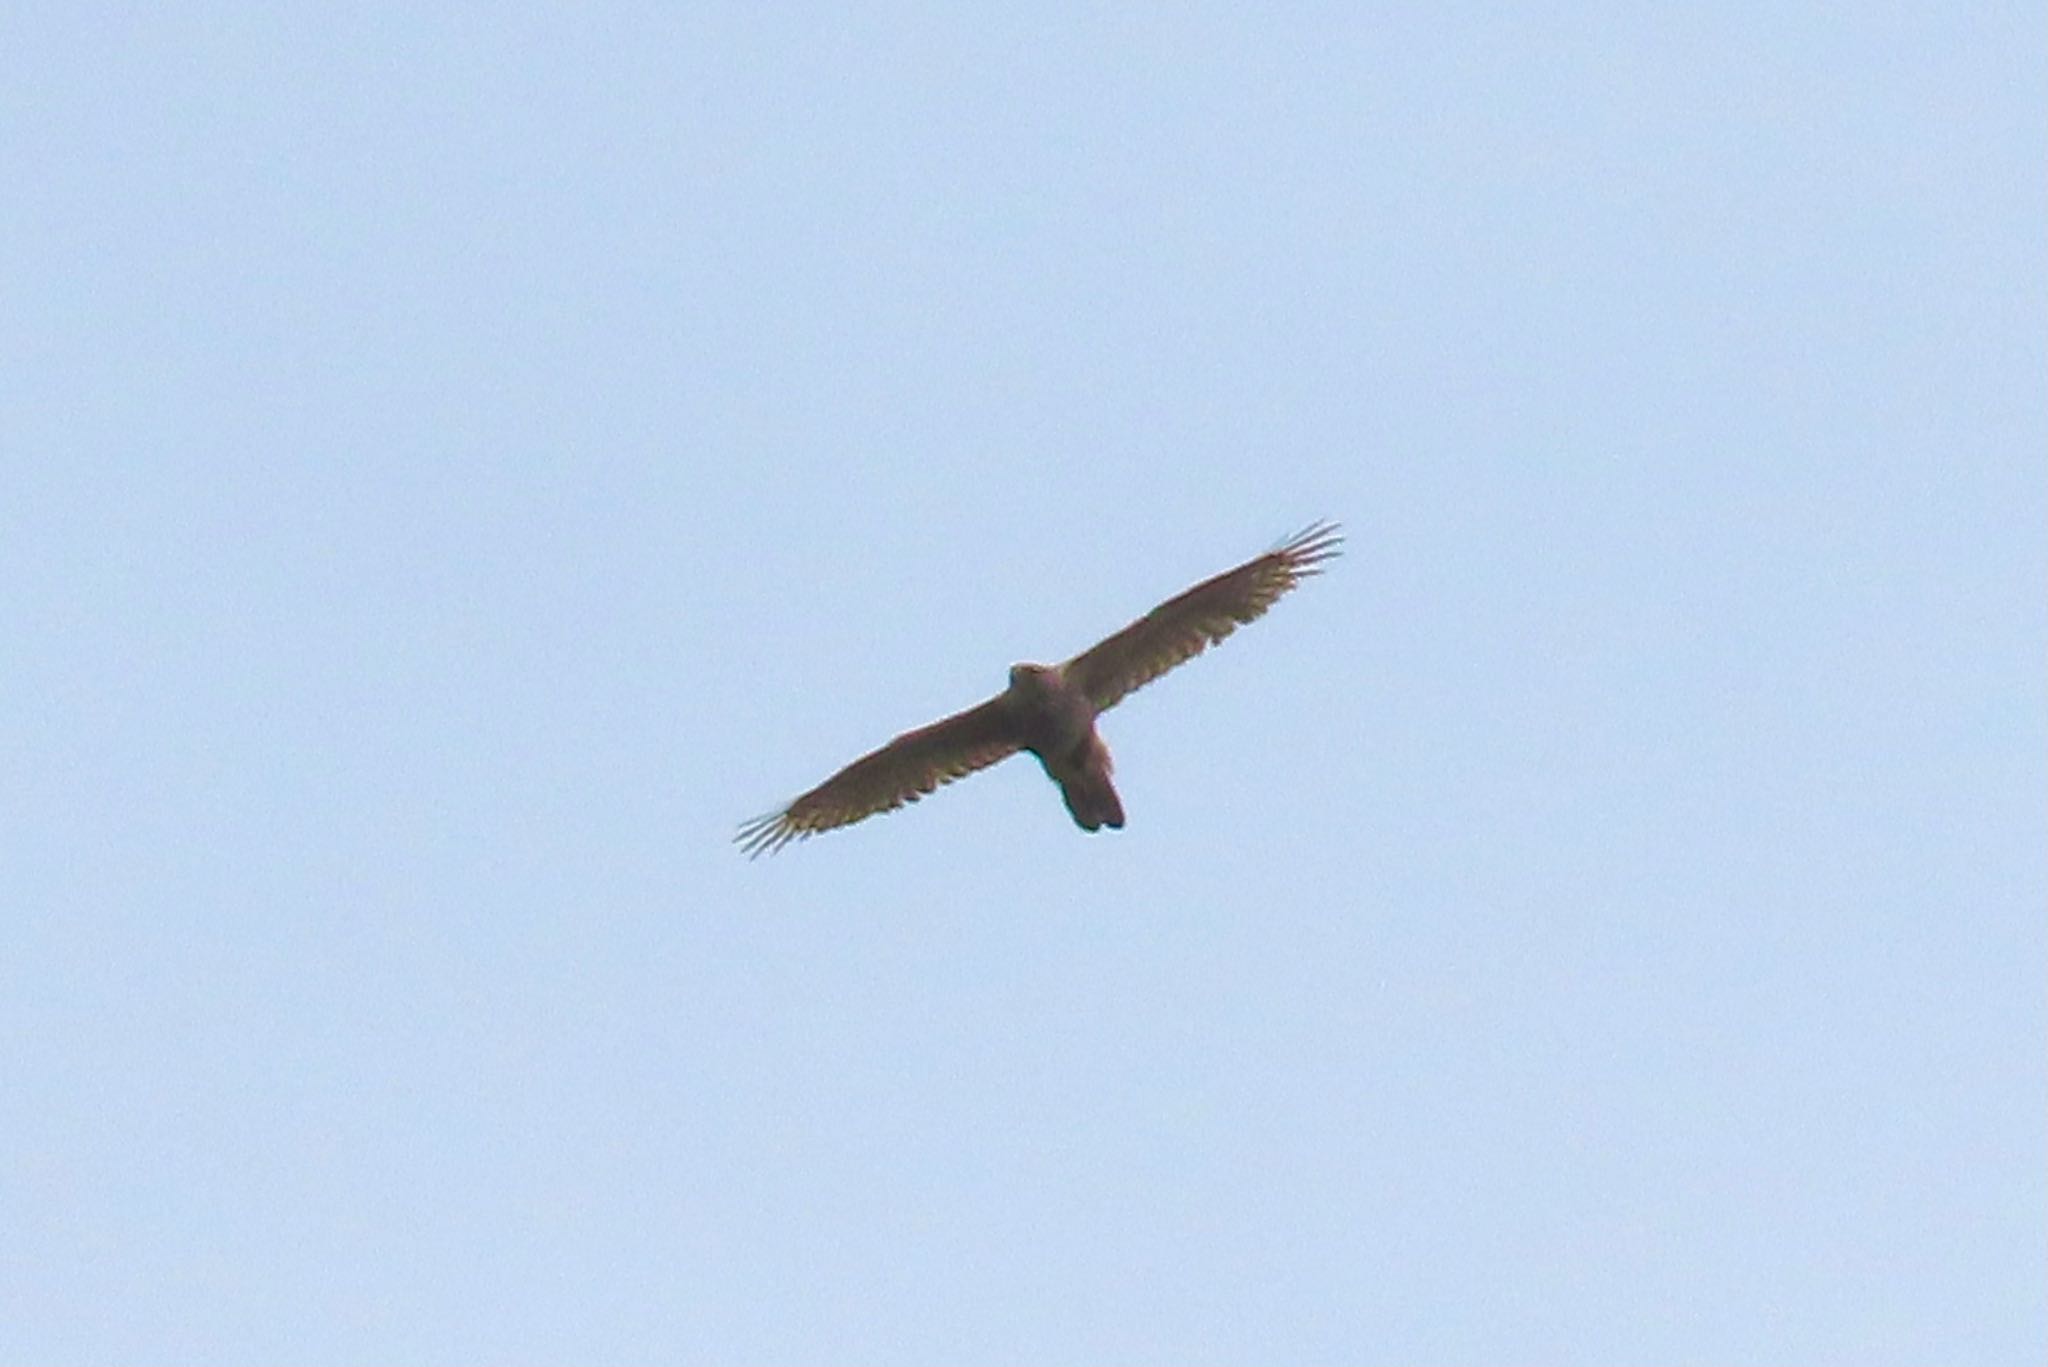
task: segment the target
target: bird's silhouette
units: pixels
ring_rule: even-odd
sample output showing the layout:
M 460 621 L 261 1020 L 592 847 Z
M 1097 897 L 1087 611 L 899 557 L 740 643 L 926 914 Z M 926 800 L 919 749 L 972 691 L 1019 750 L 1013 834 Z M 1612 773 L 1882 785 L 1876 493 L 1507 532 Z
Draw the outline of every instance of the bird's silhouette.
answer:
M 938 787 L 1024 750 L 1034 754 L 1060 790 L 1073 819 L 1084 831 L 1123 827 L 1125 814 L 1111 780 L 1111 758 L 1094 725 L 1097 717 L 1129 694 L 1264 614 L 1274 602 L 1338 554 L 1342 538 L 1335 523 L 1316 523 L 1257 558 L 1198 584 L 1060 666 L 1013 665 L 1006 691 L 975 707 L 897 737 L 789 803 L 786 807 L 743 824 L 735 840 L 750 857 L 915 801 Z

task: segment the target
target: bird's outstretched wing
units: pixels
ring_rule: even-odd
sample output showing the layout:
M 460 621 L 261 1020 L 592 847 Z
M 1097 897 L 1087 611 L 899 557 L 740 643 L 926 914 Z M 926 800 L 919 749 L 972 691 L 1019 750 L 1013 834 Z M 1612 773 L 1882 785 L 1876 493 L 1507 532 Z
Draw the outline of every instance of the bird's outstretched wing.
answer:
M 1230 635 L 1238 626 L 1256 620 L 1279 598 L 1337 554 L 1342 540 L 1337 524 L 1317 522 L 1269 552 L 1187 590 L 1066 663 L 1064 676 L 1081 688 L 1098 711 L 1107 710 L 1125 696 Z
M 938 787 L 1008 757 L 1021 747 L 1015 719 L 1000 697 L 898 737 L 849 765 L 775 814 L 764 815 L 742 825 L 735 840 L 750 857 L 779 849 L 792 841 L 852 823 L 918 800 Z

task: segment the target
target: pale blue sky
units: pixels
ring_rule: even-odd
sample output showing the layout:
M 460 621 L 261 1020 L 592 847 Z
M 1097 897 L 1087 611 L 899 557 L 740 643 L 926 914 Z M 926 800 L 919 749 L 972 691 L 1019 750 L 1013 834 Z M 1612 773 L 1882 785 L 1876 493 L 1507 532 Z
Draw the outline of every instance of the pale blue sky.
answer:
M 0 1360 L 12 1363 L 2030 1363 L 2048 1355 L 2048 250 L 2048 17 L 2038 5 L 1197 7 L 29 6 L 0 17 L 0 755 Z M 1318 516 L 1346 523 L 1348 556 L 1254 627 L 1109 716 L 1129 828 L 1084 838 L 1029 761 L 1005 765 L 909 810 L 749 865 L 731 830 L 893 733 L 989 695 L 1015 660 L 1058 658 Z

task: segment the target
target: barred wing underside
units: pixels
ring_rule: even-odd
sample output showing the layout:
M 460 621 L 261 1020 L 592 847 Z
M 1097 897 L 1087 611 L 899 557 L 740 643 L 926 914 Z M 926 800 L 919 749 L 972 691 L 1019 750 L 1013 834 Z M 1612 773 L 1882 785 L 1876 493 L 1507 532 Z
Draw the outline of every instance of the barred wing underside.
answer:
M 776 850 L 793 841 L 849 824 L 918 800 L 945 784 L 1008 757 L 1021 747 L 1014 720 L 1000 697 L 903 735 L 852 763 L 781 810 L 751 820 L 741 827 L 735 841 L 751 857 Z
M 1123 697 L 1190 659 L 1266 612 L 1274 602 L 1337 555 L 1343 539 L 1335 523 L 1316 523 L 1269 552 L 1187 590 L 1068 662 L 1064 667 L 1067 678 L 1082 688 L 1098 712 L 1112 707 Z

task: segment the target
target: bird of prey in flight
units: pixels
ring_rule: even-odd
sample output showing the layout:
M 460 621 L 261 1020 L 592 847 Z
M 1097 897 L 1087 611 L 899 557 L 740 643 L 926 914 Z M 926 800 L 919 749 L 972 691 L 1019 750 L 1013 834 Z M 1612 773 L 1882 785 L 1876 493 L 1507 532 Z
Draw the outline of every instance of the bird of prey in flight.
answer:
M 1095 727 L 1096 718 L 1127 695 L 1264 614 L 1275 601 L 1338 554 L 1342 538 L 1335 523 L 1316 523 L 1261 556 L 1194 586 L 1061 665 L 1017 664 L 1010 669 L 1008 690 L 975 707 L 901 735 L 844 768 L 779 811 L 745 822 L 734 839 L 750 857 L 918 800 L 938 787 L 1024 750 L 1034 754 L 1057 786 L 1075 823 L 1088 832 L 1124 826 L 1124 812 L 1111 780 L 1111 758 Z

